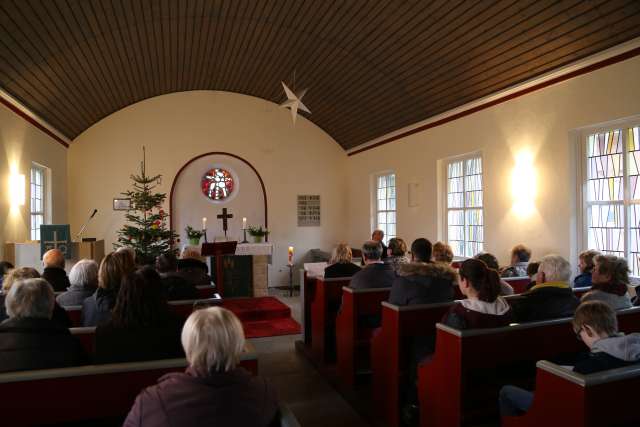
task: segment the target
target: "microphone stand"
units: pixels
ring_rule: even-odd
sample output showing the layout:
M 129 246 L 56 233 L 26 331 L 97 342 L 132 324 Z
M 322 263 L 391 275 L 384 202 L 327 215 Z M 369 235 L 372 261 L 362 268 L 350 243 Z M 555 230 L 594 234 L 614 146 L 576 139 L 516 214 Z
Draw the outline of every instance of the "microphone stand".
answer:
M 83 233 L 85 230 L 88 224 L 93 218 L 97 212 L 97 209 L 94 210 L 94 211 L 87 220 L 82 226 L 79 232 L 77 233 L 76 238 L 81 240 L 80 238 Z

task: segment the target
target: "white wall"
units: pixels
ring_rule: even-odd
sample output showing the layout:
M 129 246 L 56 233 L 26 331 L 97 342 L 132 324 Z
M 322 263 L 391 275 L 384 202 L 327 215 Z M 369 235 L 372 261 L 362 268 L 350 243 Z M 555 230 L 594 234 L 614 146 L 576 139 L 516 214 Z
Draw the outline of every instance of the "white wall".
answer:
M 67 223 L 67 149 L 49 136 L 3 105 L 0 105 L 0 243 L 0 260 L 4 255 L 4 243 L 8 241 L 23 242 L 30 238 L 29 233 L 30 220 L 29 215 L 29 182 L 31 163 L 36 162 L 51 169 L 51 189 L 52 193 L 51 218 L 53 223 L 62 224 Z M 9 201 L 9 176 L 13 172 L 25 175 L 26 197 L 25 205 L 19 208 L 11 208 Z
M 509 248 L 520 242 L 531 245 L 534 259 L 552 251 L 574 259 L 576 255 L 576 143 L 569 137 L 572 129 L 640 114 L 640 57 L 631 59 L 529 94 L 448 123 L 350 157 L 348 161 L 349 187 L 349 242 L 359 244 L 370 232 L 370 176 L 375 172 L 392 169 L 397 173 L 398 215 L 398 236 L 410 241 L 422 236 L 435 240 L 439 237 L 438 216 L 438 172 L 439 160 L 480 150 L 484 159 L 485 219 L 485 250 L 492 252 L 504 263 L 508 262 Z M 521 217 L 512 208 L 511 178 L 515 164 L 515 158 L 522 150 L 533 153 L 537 188 L 534 213 Z M 420 206 L 408 208 L 407 192 L 409 182 L 421 183 Z
M 100 210 L 84 235 L 105 239 L 109 250 L 123 219 L 123 213 L 112 211 L 112 199 L 130 187 L 129 175 L 137 170 L 141 157 L 141 145 L 147 146 L 147 166 L 150 173 L 164 175 L 159 191 L 169 193 L 173 179 L 180 168 L 191 159 L 206 152 L 221 151 L 235 154 L 249 161 L 259 172 L 265 182 L 268 200 L 270 239 L 276 246 L 270 278 L 271 285 L 278 285 L 286 279 L 285 273 L 277 271 L 286 267 L 288 245 L 296 246 L 296 261 L 308 250 L 317 247 L 328 250 L 341 240 L 346 233 L 345 219 L 347 199 L 345 188 L 347 155 L 338 144 L 319 128 L 304 118 L 299 118 L 294 128 L 289 112 L 270 102 L 249 96 L 216 91 L 194 91 L 164 95 L 137 103 L 108 116 L 77 137 L 69 148 L 69 214 L 72 231 L 76 232 L 93 208 Z M 322 227 L 297 228 L 296 194 L 320 194 L 322 198 Z

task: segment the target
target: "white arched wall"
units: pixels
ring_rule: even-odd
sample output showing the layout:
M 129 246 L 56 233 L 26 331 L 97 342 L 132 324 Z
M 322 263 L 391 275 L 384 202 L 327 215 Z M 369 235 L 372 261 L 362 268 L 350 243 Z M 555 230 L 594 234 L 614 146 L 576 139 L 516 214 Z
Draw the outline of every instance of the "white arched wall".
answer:
M 242 218 L 247 218 L 247 226 L 264 226 L 268 224 L 267 213 L 267 206 L 262 182 L 257 170 L 244 160 L 229 154 L 217 153 L 203 155 L 190 161 L 180 170 L 173 183 L 172 187 L 170 204 L 171 222 L 173 228 L 180 236 L 183 243 L 187 241 L 185 227 L 191 226 L 197 229 L 202 227 L 202 219 L 207 217 L 207 236 L 210 241 L 219 241 L 224 238 L 222 220 L 217 218 L 225 207 L 233 217 L 228 219 L 228 229 L 227 236 L 229 240 L 243 241 Z M 205 173 L 213 168 L 219 168 L 229 171 L 234 179 L 234 188 L 228 198 L 217 202 L 211 200 L 200 191 L 201 181 Z
M 189 160 L 208 152 L 227 152 L 243 158 L 258 170 L 264 182 L 268 198 L 270 240 L 274 245 L 273 264 L 270 271 L 270 286 L 286 283 L 287 246 L 296 247 L 295 259 L 298 263 L 310 248 L 329 250 L 337 243 L 343 240 L 347 230 L 346 212 L 347 194 L 345 190 L 347 156 L 340 146 L 321 129 L 301 116 L 293 126 L 289 112 L 270 102 L 257 98 L 233 93 L 213 91 L 193 91 L 169 94 L 145 100 L 121 110 L 105 118 L 78 136 L 71 144 L 68 155 L 69 217 L 73 233 L 77 232 L 94 207 L 100 210 L 84 234 L 106 240 L 107 251 L 111 249 L 117 231 L 124 222 L 124 212 L 112 211 L 112 199 L 131 187 L 129 175 L 137 172 L 142 156 L 142 145 L 146 146 L 148 173 L 164 175 L 158 191 L 167 193 L 166 210 L 170 207 L 168 198 L 174 177 Z M 297 227 L 296 198 L 297 194 L 320 194 L 322 202 L 321 227 Z

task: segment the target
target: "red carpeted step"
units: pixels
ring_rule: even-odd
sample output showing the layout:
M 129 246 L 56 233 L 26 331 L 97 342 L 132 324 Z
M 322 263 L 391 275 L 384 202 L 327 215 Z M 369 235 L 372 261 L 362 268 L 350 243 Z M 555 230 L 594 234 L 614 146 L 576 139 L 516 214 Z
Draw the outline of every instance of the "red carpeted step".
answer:
M 291 311 L 289 307 L 281 302 L 277 298 L 271 297 L 258 297 L 256 298 L 240 298 L 223 300 L 222 306 L 235 313 L 242 322 L 249 322 L 269 320 L 284 318 L 291 318 Z
M 300 324 L 291 318 L 283 318 L 279 319 L 243 322 L 244 329 L 246 338 L 257 338 L 274 336 L 298 334 L 301 332 Z

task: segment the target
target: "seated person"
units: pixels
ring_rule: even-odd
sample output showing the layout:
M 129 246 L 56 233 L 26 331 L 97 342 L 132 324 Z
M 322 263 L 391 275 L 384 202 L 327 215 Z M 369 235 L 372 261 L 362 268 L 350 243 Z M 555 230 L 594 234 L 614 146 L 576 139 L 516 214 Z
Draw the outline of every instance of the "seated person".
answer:
M 95 358 L 97 363 L 113 363 L 163 359 L 181 357 L 183 353 L 180 344 L 180 333 L 182 324 L 169 310 L 160 277 L 156 271 L 150 267 L 146 267 L 129 274 L 125 277 L 120 288 L 115 306 L 109 320 L 97 326 L 95 340 Z
M 433 246 L 432 251 L 432 255 L 433 261 L 438 262 L 442 262 L 450 265 L 453 260 L 453 252 L 451 246 L 443 242 L 437 241 Z
M 5 372 L 78 366 L 86 361 L 86 356 L 78 340 L 70 332 L 68 328 L 61 325 L 51 319 L 55 301 L 53 289 L 44 279 L 37 278 L 16 281 L 12 286 L 4 302 L 9 318 L 0 324 L 0 372 Z
M 478 253 L 474 258 L 482 261 L 486 264 L 488 268 L 493 269 L 497 272 L 499 271 L 499 266 L 497 258 L 493 254 L 484 252 L 486 253 Z M 500 287 L 501 285 L 500 295 L 504 296 L 507 295 L 513 295 L 514 291 L 513 287 L 503 280 L 500 280 Z
M 407 248 L 406 244 L 403 239 L 399 238 L 391 238 L 388 243 L 387 253 L 388 257 L 384 259 L 384 262 L 392 266 L 393 270 L 397 273 L 402 265 L 408 263 L 409 261 L 406 256 Z
M 527 287 L 527 291 L 536 285 L 536 279 L 540 263 L 538 262 L 530 262 L 527 267 L 527 274 L 530 278 L 530 282 L 528 286 Z
M 483 261 L 475 259 L 466 259 L 461 265 L 459 272 L 460 277 L 459 284 L 461 292 L 468 298 L 459 301 L 443 316 L 442 323 L 457 329 L 495 328 L 509 325 L 512 321 L 512 314 L 510 306 L 505 299 L 500 296 L 500 278 L 497 271 L 488 267 Z
M 532 254 L 531 250 L 527 247 L 521 244 L 519 244 L 512 248 L 511 255 L 511 262 L 510 266 L 502 270 L 501 275 L 503 277 L 525 277 L 527 276 L 526 272 L 527 266 Z
M 97 288 L 98 280 L 98 265 L 94 260 L 82 259 L 73 266 L 69 274 L 69 278 L 70 286 L 67 291 L 60 294 L 56 297 L 56 302 L 62 306 L 77 306 L 82 305 L 83 301 L 94 293 Z
M 58 249 L 51 249 L 43 255 L 43 260 L 44 269 L 41 277 L 51 284 L 55 292 L 60 292 L 65 291 L 71 286 L 65 270 L 65 259 L 63 253 Z
M 120 257 L 122 263 L 125 270 L 130 271 L 135 271 L 138 265 L 136 258 L 136 253 L 134 248 L 130 247 L 123 246 L 118 248 L 115 252 Z
M 265 379 L 253 376 L 238 365 L 245 341 L 242 325 L 233 313 L 221 307 L 211 307 L 193 312 L 186 321 L 182 334 L 182 343 L 189 365 L 184 373 L 171 373 L 159 378 L 158 384 L 147 388 L 139 394 L 122 427 L 163 426 L 172 425 L 186 427 L 202 426 L 205 419 L 207 425 L 252 426 L 261 427 L 280 426 L 278 404 L 274 389 Z
M 640 334 L 636 333 L 628 335 L 619 334 L 616 315 L 613 309 L 608 305 L 600 301 L 582 302 L 577 309 L 572 324 L 577 337 L 591 350 L 588 354 L 578 357 L 572 371 L 585 375 L 606 370 L 618 368 L 640 362 Z M 501 389 L 499 399 L 501 416 L 520 416 L 527 412 L 533 401 L 533 393 L 514 386 L 506 386 Z
M 513 308 L 516 321 L 521 322 L 538 321 L 572 316 L 579 302 L 568 282 L 571 275 L 571 267 L 568 261 L 561 256 L 552 254 L 542 258 L 537 275 L 536 285 L 522 295 Z
M 178 273 L 178 264 L 177 259 L 173 252 L 168 252 L 157 257 L 155 264 L 156 269 L 159 274 L 168 300 L 189 300 L 198 298 L 198 293 L 195 286 Z
M 598 300 L 606 302 L 615 310 L 630 308 L 632 305 L 627 286 L 629 282 L 629 271 L 626 259 L 612 255 L 597 255 L 594 259 L 594 267 L 592 273 L 592 289 L 581 297 L 582 301 Z
M 30 267 L 22 267 L 10 271 L 3 283 L 2 291 L 0 294 L 0 322 L 8 318 L 8 315 L 6 311 L 4 302 L 6 297 L 13 285 L 15 283 L 21 280 L 37 278 L 41 277 L 38 271 Z M 71 322 L 65 310 L 56 303 L 54 305 L 52 320 L 56 322 L 61 326 L 68 328 L 72 326 Z
M 600 252 L 593 250 L 588 250 L 579 254 L 579 266 L 580 274 L 575 277 L 574 282 L 574 288 L 589 287 L 592 285 L 592 273 L 594 266 L 594 258 L 598 255 L 600 255 Z
M 396 276 L 392 268 L 389 264 L 385 264 L 381 259 L 382 253 L 382 246 L 379 241 L 371 240 L 364 243 L 362 250 L 362 254 L 365 267 L 360 271 L 353 275 L 349 286 L 355 289 L 380 288 L 391 287 L 392 283 Z
M 402 265 L 395 279 L 390 293 L 389 302 L 398 305 L 430 304 L 435 303 L 453 301 L 454 297 L 454 285 L 457 280 L 457 273 L 449 265 L 442 263 L 435 263 L 431 261 L 432 246 L 428 239 L 418 238 L 411 245 L 411 263 Z
M 352 250 L 346 243 L 339 243 L 333 251 L 332 257 L 330 261 L 330 265 L 325 268 L 324 273 L 324 278 L 333 278 L 350 277 L 361 270 L 360 267 L 352 263 Z
M 372 232 L 371 240 L 378 242 L 382 247 L 382 254 L 381 259 L 386 259 L 388 255 L 388 249 L 384 242 L 384 231 L 380 229 L 377 229 Z
M 11 263 L 7 261 L 4 261 L 0 262 L 0 288 L 2 285 L 3 281 L 5 277 L 9 272 L 10 270 L 14 269 L 14 265 Z
M 124 252 L 113 252 L 106 255 L 103 259 L 100 265 L 98 275 L 98 287 L 94 293 L 83 301 L 82 316 L 82 322 L 83 326 L 96 326 L 100 323 L 108 321 L 111 317 L 111 312 L 115 305 L 119 289 L 123 278 L 129 274 L 135 266 L 130 261 L 129 255 Z
M 199 252 L 193 248 L 185 247 L 182 252 L 179 260 L 178 261 L 178 273 L 190 283 L 194 286 L 200 286 L 211 285 L 212 281 L 208 273 L 209 271 L 207 264 L 203 262 Z

